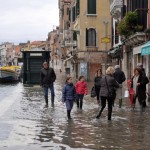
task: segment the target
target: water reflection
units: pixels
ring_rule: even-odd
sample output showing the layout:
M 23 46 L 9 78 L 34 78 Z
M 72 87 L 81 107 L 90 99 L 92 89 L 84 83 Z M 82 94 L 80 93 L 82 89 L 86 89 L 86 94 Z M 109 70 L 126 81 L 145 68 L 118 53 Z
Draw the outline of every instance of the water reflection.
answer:
M 135 150 L 140 149 L 145 150 L 149 150 L 150 145 L 150 141 L 149 137 L 150 133 L 150 119 L 149 114 L 150 110 L 148 105 L 146 112 L 140 114 L 138 103 L 135 112 L 130 111 L 129 107 L 129 103 L 128 99 L 124 100 L 122 109 L 119 109 L 117 105 L 115 105 L 112 116 L 112 121 L 107 121 L 107 108 L 104 112 L 99 120 L 96 120 L 95 117 L 97 113 L 99 108 L 98 108 L 96 100 L 90 98 L 90 96 L 86 96 L 84 100 L 83 110 L 81 111 L 77 109 L 75 104 L 72 113 L 72 120 L 68 121 L 66 115 L 66 110 L 65 106 L 61 102 L 61 91 L 64 80 L 62 81 L 60 77 L 55 84 L 56 94 L 55 108 L 50 107 L 45 108 L 45 103 L 43 97 L 43 93 L 42 89 L 38 86 L 34 87 L 25 87 L 21 84 L 11 85 L 0 85 L 0 96 L 5 97 L 8 93 L 15 94 L 14 90 L 16 88 L 20 89 L 20 94 L 16 95 L 16 101 L 9 110 L 2 118 L 4 124 L 10 124 L 12 133 L 9 135 L 8 130 L 9 132 L 10 128 L 6 129 L 7 133 L 3 139 L 7 141 L 3 141 L 3 145 L 12 147 L 15 146 L 11 143 L 15 143 L 18 146 L 22 145 L 20 149 L 37 149 L 44 150 L 55 149 L 59 150 L 64 149 L 101 149 L 99 150 L 112 149 L 114 150 L 119 149 L 128 149 Z

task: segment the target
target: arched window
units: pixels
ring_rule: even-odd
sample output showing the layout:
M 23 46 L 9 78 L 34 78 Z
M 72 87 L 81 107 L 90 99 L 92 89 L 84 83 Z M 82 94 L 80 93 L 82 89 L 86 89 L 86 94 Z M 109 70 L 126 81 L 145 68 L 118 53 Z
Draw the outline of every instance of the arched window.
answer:
M 96 30 L 92 28 L 88 29 L 86 29 L 86 46 L 96 46 Z

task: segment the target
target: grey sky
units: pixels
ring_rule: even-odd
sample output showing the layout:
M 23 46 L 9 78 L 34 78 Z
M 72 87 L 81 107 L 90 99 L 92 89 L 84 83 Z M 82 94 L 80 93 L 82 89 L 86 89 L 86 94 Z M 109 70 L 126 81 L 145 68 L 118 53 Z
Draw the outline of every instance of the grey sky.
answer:
M 54 26 L 58 25 L 59 20 L 58 5 L 58 0 L 0 0 L 0 43 L 5 42 L 15 42 L 13 43 L 17 44 L 20 42 L 27 42 L 27 40 L 33 41 L 34 40 L 46 40 L 48 32 L 52 30 Z

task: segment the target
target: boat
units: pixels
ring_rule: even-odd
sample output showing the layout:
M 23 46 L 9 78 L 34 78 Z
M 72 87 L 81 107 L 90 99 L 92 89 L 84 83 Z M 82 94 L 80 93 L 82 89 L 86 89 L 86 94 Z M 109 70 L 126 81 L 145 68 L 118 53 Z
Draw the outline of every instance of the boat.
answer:
M 21 67 L 19 66 L 4 66 L 0 68 L 0 81 L 3 82 L 9 82 L 18 81 L 19 79 Z

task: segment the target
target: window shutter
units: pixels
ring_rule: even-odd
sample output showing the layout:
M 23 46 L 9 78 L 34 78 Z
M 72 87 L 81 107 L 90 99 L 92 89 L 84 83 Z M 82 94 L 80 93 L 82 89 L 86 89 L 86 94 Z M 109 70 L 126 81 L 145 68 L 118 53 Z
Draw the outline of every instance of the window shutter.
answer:
M 74 30 L 73 35 L 73 40 L 76 41 L 77 41 L 77 34 Z
M 96 30 L 92 28 L 88 29 L 86 29 L 86 46 L 96 46 Z
M 117 28 L 118 24 L 116 21 L 115 26 L 115 44 L 118 44 L 119 42 L 119 36 L 117 32 Z
M 96 0 L 88 0 L 88 14 L 96 14 Z
M 72 10 L 72 20 L 74 23 L 75 19 L 75 7 L 73 7 Z
M 69 13 L 68 18 L 70 22 L 71 20 L 71 10 L 69 8 Z
M 121 8 L 121 18 L 125 18 L 124 17 L 126 14 L 126 5 L 122 5 L 124 6 Z
M 90 46 L 88 44 L 88 29 L 86 29 L 86 46 Z
M 96 46 L 96 30 L 94 28 L 94 35 L 95 33 L 94 38 L 95 42 L 94 40 L 94 46 Z
M 80 0 L 77 0 L 76 7 L 76 15 L 77 17 L 80 13 Z

